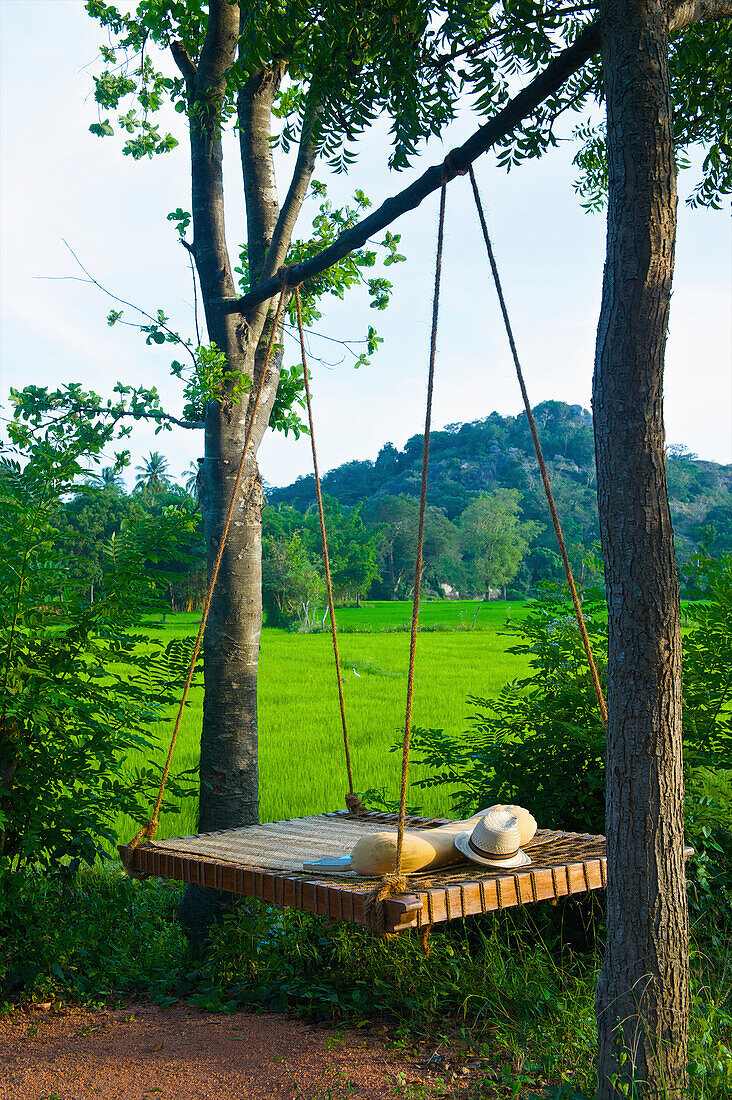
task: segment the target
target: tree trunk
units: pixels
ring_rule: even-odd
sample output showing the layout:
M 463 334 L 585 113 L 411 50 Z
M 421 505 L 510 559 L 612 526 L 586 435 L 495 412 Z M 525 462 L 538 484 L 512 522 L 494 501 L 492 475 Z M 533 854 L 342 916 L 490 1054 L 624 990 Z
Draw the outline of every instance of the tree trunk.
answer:
M 688 1024 L 688 936 L 683 847 L 683 783 L 681 729 L 681 649 L 678 584 L 667 491 L 662 404 L 662 381 L 674 257 L 676 198 L 668 70 L 668 22 L 662 0 L 607 0 L 604 6 L 603 51 L 608 119 L 609 200 L 607 249 L 593 391 L 599 510 L 608 597 L 609 629 L 607 765 L 608 921 L 607 949 L 596 996 L 599 1036 L 597 1100 L 621 1096 L 676 1096 L 685 1089 Z
M 271 331 L 270 303 L 255 307 L 247 316 L 223 312 L 221 303 L 235 295 L 225 231 L 221 136 L 218 111 L 228 72 L 235 60 L 240 15 L 238 5 L 222 0 L 212 0 L 205 42 L 197 69 L 180 43 L 173 43 L 173 55 L 186 80 L 190 110 L 193 252 L 202 292 L 209 338 L 226 356 L 226 369 L 233 378 L 228 392 L 241 376 L 251 380 L 247 395 L 211 401 L 205 417 L 205 455 L 199 477 L 201 510 L 210 576 L 233 491 Z M 263 492 L 256 456 L 269 421 L 278 386 L 282 355 L 280 335 L 268 366 L 243 475 L 204 635 L 204 708 L 201 741 L 199 831 L 204 832 L 257 823 L 259 815 L 258 782 L 257 673 L 262 617 L 261 586 L 261 528 Z M 273 69 L 251 76 L 240 90 L 237 106 L 248 232 L 248 247 L 252 274 L 275 271 L 284 261 L 291 229 L 307 189 L 315 157 L 304 137 L 284 209 L 279 213 L 270 134 L 271 109 L 285 70 L 279 62 Z M 200 945 L 213 919 L 230 906 L 232 897 L 189 885 L 179 908 L 179 916 L 194 946 Z

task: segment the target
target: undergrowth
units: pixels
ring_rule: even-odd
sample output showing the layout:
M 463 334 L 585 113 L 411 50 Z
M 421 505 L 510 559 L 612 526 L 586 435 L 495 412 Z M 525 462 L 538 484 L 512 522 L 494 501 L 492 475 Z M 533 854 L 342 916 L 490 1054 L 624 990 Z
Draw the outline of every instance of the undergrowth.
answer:
M 491 915 L 434 929 L 427 958 L 413 935 L 403 935 L 385 943 L 356 928 L 293 911 L 283 912 L 246 900 L 215 931 L 204 959 L 193 960 L 175 918 L 179 884 L 130 880 L 114 870 L 81 872 L 66 886 L 29 872 L 5 881 L 0 899 L 0 934 L 5 946 L 0 962 L 0 1010 L 8 1012 L 27 1002 L 107 1004 L 143 996 L 164 1007 L 182 998 L 204 1010 L 230 1012 L 242 1009 L 282 1011 L 313 1020 L 378 1030 L 400 1044 L 444 1044 L 481 1062 L 475 1097 L 523 1098 L 549 1085 L 562 1097 L 593 1095 L 595 1043 L 594 986 L 601 953 L 602 907 L 596 898 Z M 694 945 L 690 1058 L 691 1096 L 698 1100 L 732 1098 L 732 957 L 727 936 L 711 936 L 696 922 Z

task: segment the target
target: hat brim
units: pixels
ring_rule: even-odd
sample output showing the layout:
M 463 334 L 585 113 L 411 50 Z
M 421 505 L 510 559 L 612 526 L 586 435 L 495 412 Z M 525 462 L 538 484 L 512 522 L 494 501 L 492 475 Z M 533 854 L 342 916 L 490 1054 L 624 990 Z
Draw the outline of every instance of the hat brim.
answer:
M 458 834 L 453 838 L 455 847 L 463 855 L 471 861 L 497 869 L 509 869 L 530 865 L 532 860 L 522 849 L 514 856 L 504 859 L 492 857 L 482 857 L 470 847 L 469 842 L 472 832 L 465 831 Z

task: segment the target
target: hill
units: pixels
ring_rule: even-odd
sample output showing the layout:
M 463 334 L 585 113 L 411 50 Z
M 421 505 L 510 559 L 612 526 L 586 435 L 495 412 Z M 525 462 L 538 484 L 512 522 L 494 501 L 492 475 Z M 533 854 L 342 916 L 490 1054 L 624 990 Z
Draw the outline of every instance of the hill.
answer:
M 495 412 L 479 421 L 449 425 L 431 436 L 428 502 L 458 527 L 465 509 L 481 495 L 503 489 L 518 491 L 522 522 L 542 525 L 524 565 L 533 580 L 561 575 L 556 548 L 525 414 L 504 417 Z M 537 406 L 534 411 L 554 492 L 571 555 L 581 574 L 584 561 L 599 542 L 592 414 L 580 406 L 550 400 Z M 732 466 L 705 461 L 679 447 L 671 447 L 668 454 L 669 492 L 679 560 L 682 566 L 701 545 L 716 554 L 732 552 Z M 323 491 L 346 509 L 360 504 L 363 517 L 377 516 L 379 502 L 389 498 L 418 498 L 421 472 L 422 434 L 411 437 L 401 451 L 388 442 L 373 461 L 350 461 L 330 471 L 323 478 Z M 313 475 L 299 478 L 289 486 L 267 490 L 268 504 L 276 506 L 289 505 L 305 513 L 316 501 Z

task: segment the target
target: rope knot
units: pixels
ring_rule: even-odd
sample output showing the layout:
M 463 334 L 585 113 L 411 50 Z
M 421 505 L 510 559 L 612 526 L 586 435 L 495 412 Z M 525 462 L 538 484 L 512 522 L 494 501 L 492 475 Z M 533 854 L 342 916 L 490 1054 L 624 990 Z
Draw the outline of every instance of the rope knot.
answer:
M 356 817 L 361 816 L 368 811 L 357 792 L 346 792 L 345 797 L 346 806 L 350 816 Z
M 293 289 L 300 286 L 300 282 L 290 282 L 290 273 L 295 265 L 282 265 L 276 273 L 276 277 L 283 290 L 288 289 Z
M 363 905 L 364 909 L 364 923 L 372 934 L 383 937 L 387 936 L 385 916 L 384 900 L 407 892 L 407 877 L 400 873 L 386 873 L 378 884 L 365 896 Z
M 125 851 L 120 854 L 122 862 L 126 872 L 130 877 L 143 879 L 149 877 L 146 873 L 134 869 L 133 863 L 134 851 L 142 841 L 151 842 L 155 839 L 158 827 L 158 820 L 154 817 L 147 821 L 127 845 Z

